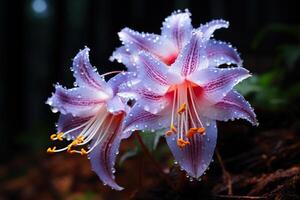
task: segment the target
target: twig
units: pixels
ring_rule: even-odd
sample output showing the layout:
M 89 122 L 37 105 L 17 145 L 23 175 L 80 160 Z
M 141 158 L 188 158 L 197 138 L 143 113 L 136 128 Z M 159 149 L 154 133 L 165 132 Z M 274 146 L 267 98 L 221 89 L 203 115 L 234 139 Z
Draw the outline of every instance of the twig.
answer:
M 234 199 L 266 199 L 266 197 L 254 196 L 247 196 L 231 195 L 216 195 L 214 196 L 219 198 Z
M 232 179 L 230 174 L 226 169 L 223 162 L 219 152 L 217 148 L 216 152 L 217 158 L 220 164 L 222 170 L 223 176 L 224 183 L 225 182 L 227 182 L 228 194 L 228 195 L 232 195 L 233 194 L 232 185 Z
M 176 188 L 173 184 L 172 182 L 166 174 L 164 173 L 162 168 L 161 167 L 154 158 L 149 151 L 148 148 L 147 148 L 142 140 L 142 139 L 138 133 L 137 131 L 135 135 L 139 143 L 140 144 L 143 151 L 149 159 L 150 159 L 157 171 L 170 187 L 174 190 L 176 190 Z

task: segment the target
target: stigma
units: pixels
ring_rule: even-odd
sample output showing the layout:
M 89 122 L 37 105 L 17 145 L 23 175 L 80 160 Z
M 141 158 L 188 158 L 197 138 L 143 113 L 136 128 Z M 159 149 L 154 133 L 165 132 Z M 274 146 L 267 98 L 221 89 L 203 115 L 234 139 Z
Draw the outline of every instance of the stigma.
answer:
M 183 149 L 192 143 L 190 140 L 196 137 L 205 135 L 205 129 L 199 115 L 199 109 L 195 103 L 197 97 L 195 93 L 198 90 L 194 90 L 192 83 L 188 82 L 184 82 L 183 84 L 172 86 L 172 91 L 170 91 L 173 100 L 172 105 L 172 110 L 170 126 L 169 130 L 166 131 L 165 135 L 168 137 L 172 135 L 172 134 L 176 134 L 176 140 L 177 146 L 181 149 Z

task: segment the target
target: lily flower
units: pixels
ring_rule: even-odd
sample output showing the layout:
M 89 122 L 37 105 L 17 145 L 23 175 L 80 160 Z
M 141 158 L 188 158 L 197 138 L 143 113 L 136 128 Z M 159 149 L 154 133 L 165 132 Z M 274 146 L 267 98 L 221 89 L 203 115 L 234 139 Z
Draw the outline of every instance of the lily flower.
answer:
M 179 32 L 183 34 L 172 34 L 176 36 L 180 35 L 189 35 L 179 41 L 185 41 L 176 47 L 181 47 L 179 54 L 171 65 L 154 52 L 155 47 L 152 43 L 140 42 L 140 36 L 137 34 L 127 34 L 126 38 L 130 38 L 129 46 L 131 45 L 144 44 L 143 48 L 135 55 L 134 64 L 136 68 L 139 80 L 143 80 L 134 88 L 139 95 L 139 98 L 127 117 L 125 122 L 124 129 L 128 131 L 151 129 L 149 130 L 160 130 L 164 129 L 166 132 L 165 136 L 169 147 L 173 154 L 177 163 L 192 177 L 198 179 L 205 171 L 211 162 L 216 144 L 217 136 L 217 131 L 216 120 L 226 121 L 240 118 L 248 120 L 254 125 L 257 125 L 256 115 L 248 102 L 238 92 L 233 89 L 236 84 L 250 76 L 249 72 L 245 68 L 241 67 L 241 60 L 236 50 L 224 42 L 220 42 L 210 39 L 214 30 L 224 26 L 215 22 L 204 25 L 197 29 L 193 30 L 185 23 L 190 23 L 187 17 L 181 17 L 182 15 L 187 16 L 187 13 L 171 15 L 167 22 L 173 21 L 171 19 L 182 19 L 180 22 L 184 24 Z M 218 66 L 227 63 L 232 63 L 236 65 L 225 68 L 218 68 Z M 167 23 L 166 27 L 172 33 L 177 30 L 172 27 L 172 23 Z M 162 53 L 167 53 L 169 49 L 161 49 Z M 186 31 L 183 27 L 189 27 Z M 188 34 L 186 32 L 192 32 Z
M 89 63 L 89 49 L 86 48 L 78 53 L 74 58 L 72 71 L 76 80 L 75 87 L 71 89 L 67 89 L 59 85 L 55 85 L 55 93 L 47 100 L 47 104 L 49 104 L 54 112 L 60 111 L 60 116 L 57 125 L 57 129 L 58 133 L 50 135 L 51 140 L 72 140 L 66 147 L 60 148 L 48 148 L 47 152 L 52 153 L 66 151 L 72 154 L 75 153 L 83 155 L 87 155 L 91 162 L 92 167 L 95 172 L 104 183 L 117 190 L 123 189 L 115 182 L 114 177 L 115 170 L 114 166 L 120 143 L 123 138 L 130 136 L 122 131 L 122 127 L 123 121 L 130 108 L 127 106 L 127 101 L 122 94 L 128 91 L 120 91 L 120 86 L 127 83 L 130 79 L 134 78 L 135 74 L 122 72 L 112 78 L 107 83 L 104 79 L 104 75 L 100 76 L 95 68 Z
M 203 25 L 196 29 L 194 29 L 191 23 L 191 14 L 187 9 L 183 12 L 179 11 L 173 13 L 162 22 L 161 35 L 149 33 L 140 33 L 129 28 L 122 29 L 119 33 L 119 37 L 123 45 L 115 50 L 110 58 L 111 61 L 116 60 L 120 63 L 123 63 L 128 69 L 130 72 L 136 70 L 135 61 L 137 53 L 142 50 L 147 52 L 161 61 L 167 66 L 169 66 L 174 63 L 184 46 L 191 41 L 192 32 L 198 31 L 201 36 L 202 43 L 207 42 L 212 48 L 202 48 L 202 55 L 209 55 L 211 61 L 210 65 L 220 64 L 228 62 L 232 62 L 235 64 L 241 65 L 242 61 L 234 48 L 230 44 L 220 43 L 214 40 L 210 40 L 210 38 L 216 29 L 224 28 L 228 28 L 229 24 L 227 21 L 221 19 L 217 20 L 213 20 Z

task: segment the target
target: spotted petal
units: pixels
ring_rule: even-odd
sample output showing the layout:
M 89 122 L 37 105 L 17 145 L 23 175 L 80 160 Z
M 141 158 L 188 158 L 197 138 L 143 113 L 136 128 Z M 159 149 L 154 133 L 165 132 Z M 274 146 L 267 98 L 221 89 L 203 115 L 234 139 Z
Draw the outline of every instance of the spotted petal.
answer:
M 52 97 L 47 100 L 47 104 L 48 104 L 54 108 L 52 109 L 56 111 L 60 111 L 63 114 L 71 114 L 74 116 L 89 116 L 96 112 L 99 108 L 108 98 L 107 94 L 100 91 L 96 92 L 87 88 L 80 88 L 66 89 L 59 85 L 56 85 L 56 90 Z
M 256 116 L 253 110 L 250 105 L 244 98 L 244 97 L 237 92 L 235 91 L 230 91 L 221 101 L 214 105 L 202 111 L 202 114 L 212 119 L 224 121 L 242 118 L 247 120 L 254 125 L 257 125 L 258 123 L 256 119 Z
M 245 68 L 239 67 L 235 67 L 231 68 L 209 68 L 197 71 L 192 74 L 187 79 L 195 83 L 203 88 L 204 94 L 205 96 L 209 101 L 217 103 L 218 102 L 226 96 L 227 94 L 236 84 L 250 76 L 249 72 Z
M 93 171 L 96 173 L 103 182 L 114 189 L 119 190 L 124 189 L 118 185 L 115 181 L 114 173 L 115 171 L 114 166 L 116 158 L 122 137 L 121 125 L 120 125 L 123 119 L 124 115 L 121 113 L 117 118 L 119 119 L 111 121 L 111 119 L 107 119 L 106 130 L 98 130 L 102 131 L 96 134 L 104 137 L 103 138 L 102 141 L 93 149 L 89 155 Z M 92 146 L 96 143 L 93 141 L 91 145 Z
M 167 64 L 169 64 L 174 61 L 174 58 L 176 58 L 178 54 L 176 47 L 168 40 L 161 38 L 161 36 L 154 34 L 143 33 L 139 33 L 128 28 L 124 28 L 119 34 L 120 40 L 125 44 L 126 48 L 128 48 L 131 53 L 134 52 L 139 52 L 137 51 L 143 50 L 148 52 L 155 56 Z
M 209 66 L 212 67 L 216 67 L 223 64 L 229 64 L 227 65 L 233 64 L 237 64 L 235 65 L 240 66 L 242 65 L 242 61 L 237 51 L 231 45 L 224 42 L 213 40 L 211 40 L 206 43 L 206 45 L 205 52 L 209 62 Z
M 161 35 L 166 38 L 170 40 L 175 45 L 179 52 L 182 48 L 189 40 L 191 37 L 193 28 L 192 26 L 190 16 L 192 15 L 187 11 L 183 13 L 179 12 L 180 13 L 173 13 L 171 16 L 167 17 L 163 23 L 162 31 Z
M 73 65 L 74 77 L 76 78 L 76 82 L 79 86 L 86 87 L 97 90 L 98 91 L 100 90 L 107 93 L 107 94 L 111 94 L 111 90 L 108 86 L 104 79 L 98 74 L 96 68 L 95 68 L 90 64 L 89 57 L 89 48 L 86 47 L 86 48 L 80 51 L 75 57 L 73 61 Z
M 190 145 L 186 145 L 183 149 L 179 148 L 177 144 L 177 135 L 173 134 L 170 136 L 166 136 L 167 142 L 175 159 L 182 168 L 191 176 L 195 178 L 199 178 L 205 171 L 208 167 L 212 159 L 214 151 L 216 145 L 217 135 L 217 130 L 215 121 L 208 120 L 207 118 L 202 117 L 201 120 L 206 130 L 205 135 L 194 135 L 190 140 Z
M 200 32 L 201 32 L 201 36 L 203 41 L 206 41 L 210 39 L 215 31 L 216 30 L 222 28 L 228 28 L 229 24 L 229 22 L 221 19 L 219 20 L 213 20 L 205 24 L 200 26 L 197 30 Z

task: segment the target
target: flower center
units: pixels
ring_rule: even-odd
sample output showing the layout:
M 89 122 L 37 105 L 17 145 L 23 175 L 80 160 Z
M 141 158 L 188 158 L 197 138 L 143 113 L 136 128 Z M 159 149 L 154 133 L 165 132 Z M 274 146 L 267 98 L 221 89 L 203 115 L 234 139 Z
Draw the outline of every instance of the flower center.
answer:
M 172 115 L 170 125 L 170 129 L 166 132 L 166 136 L 170 136 L 173 134 L 177 134 L 177 144 L 182 150 L 187 144 L 188 146 L 191 142 L 190 140 L 197 135 L 205 135 L 205 129 L 198 114 L 199 109 L 195 101 L 197 96 L 201 95 L 201 88 L 198 86 L 196 86 L 192 83 L 187 81 L 181 84 L 171 87 L 169 94 L 171 95 L 173 105 L 172 106 Z
M 55 153 L 59 152 L 66 151 L 71 154 L 77 153 L 83 155 L 90 153 L 99 143 L 106 140 L 109 136 L 113 134 L 117 131 L 119 131 L 119 126 L 125 115 L 123 112 L 117 115 L 114 115 L 106 111 L 106 106 L 103 105 L 100 109 L 96 115 L 86 122 L 72 129 L 65 132 L 58 133 L 50 135 L 50 139 L 54 141 L 55 140 L 63 141 L 64 138 L 69 136 L 72 132 L 76 131 L 81 130 L 75 139 L 64 148 L 57 149 L 54 145 L 53 149 L 49 147 L 47 150 L 48 153 Z

